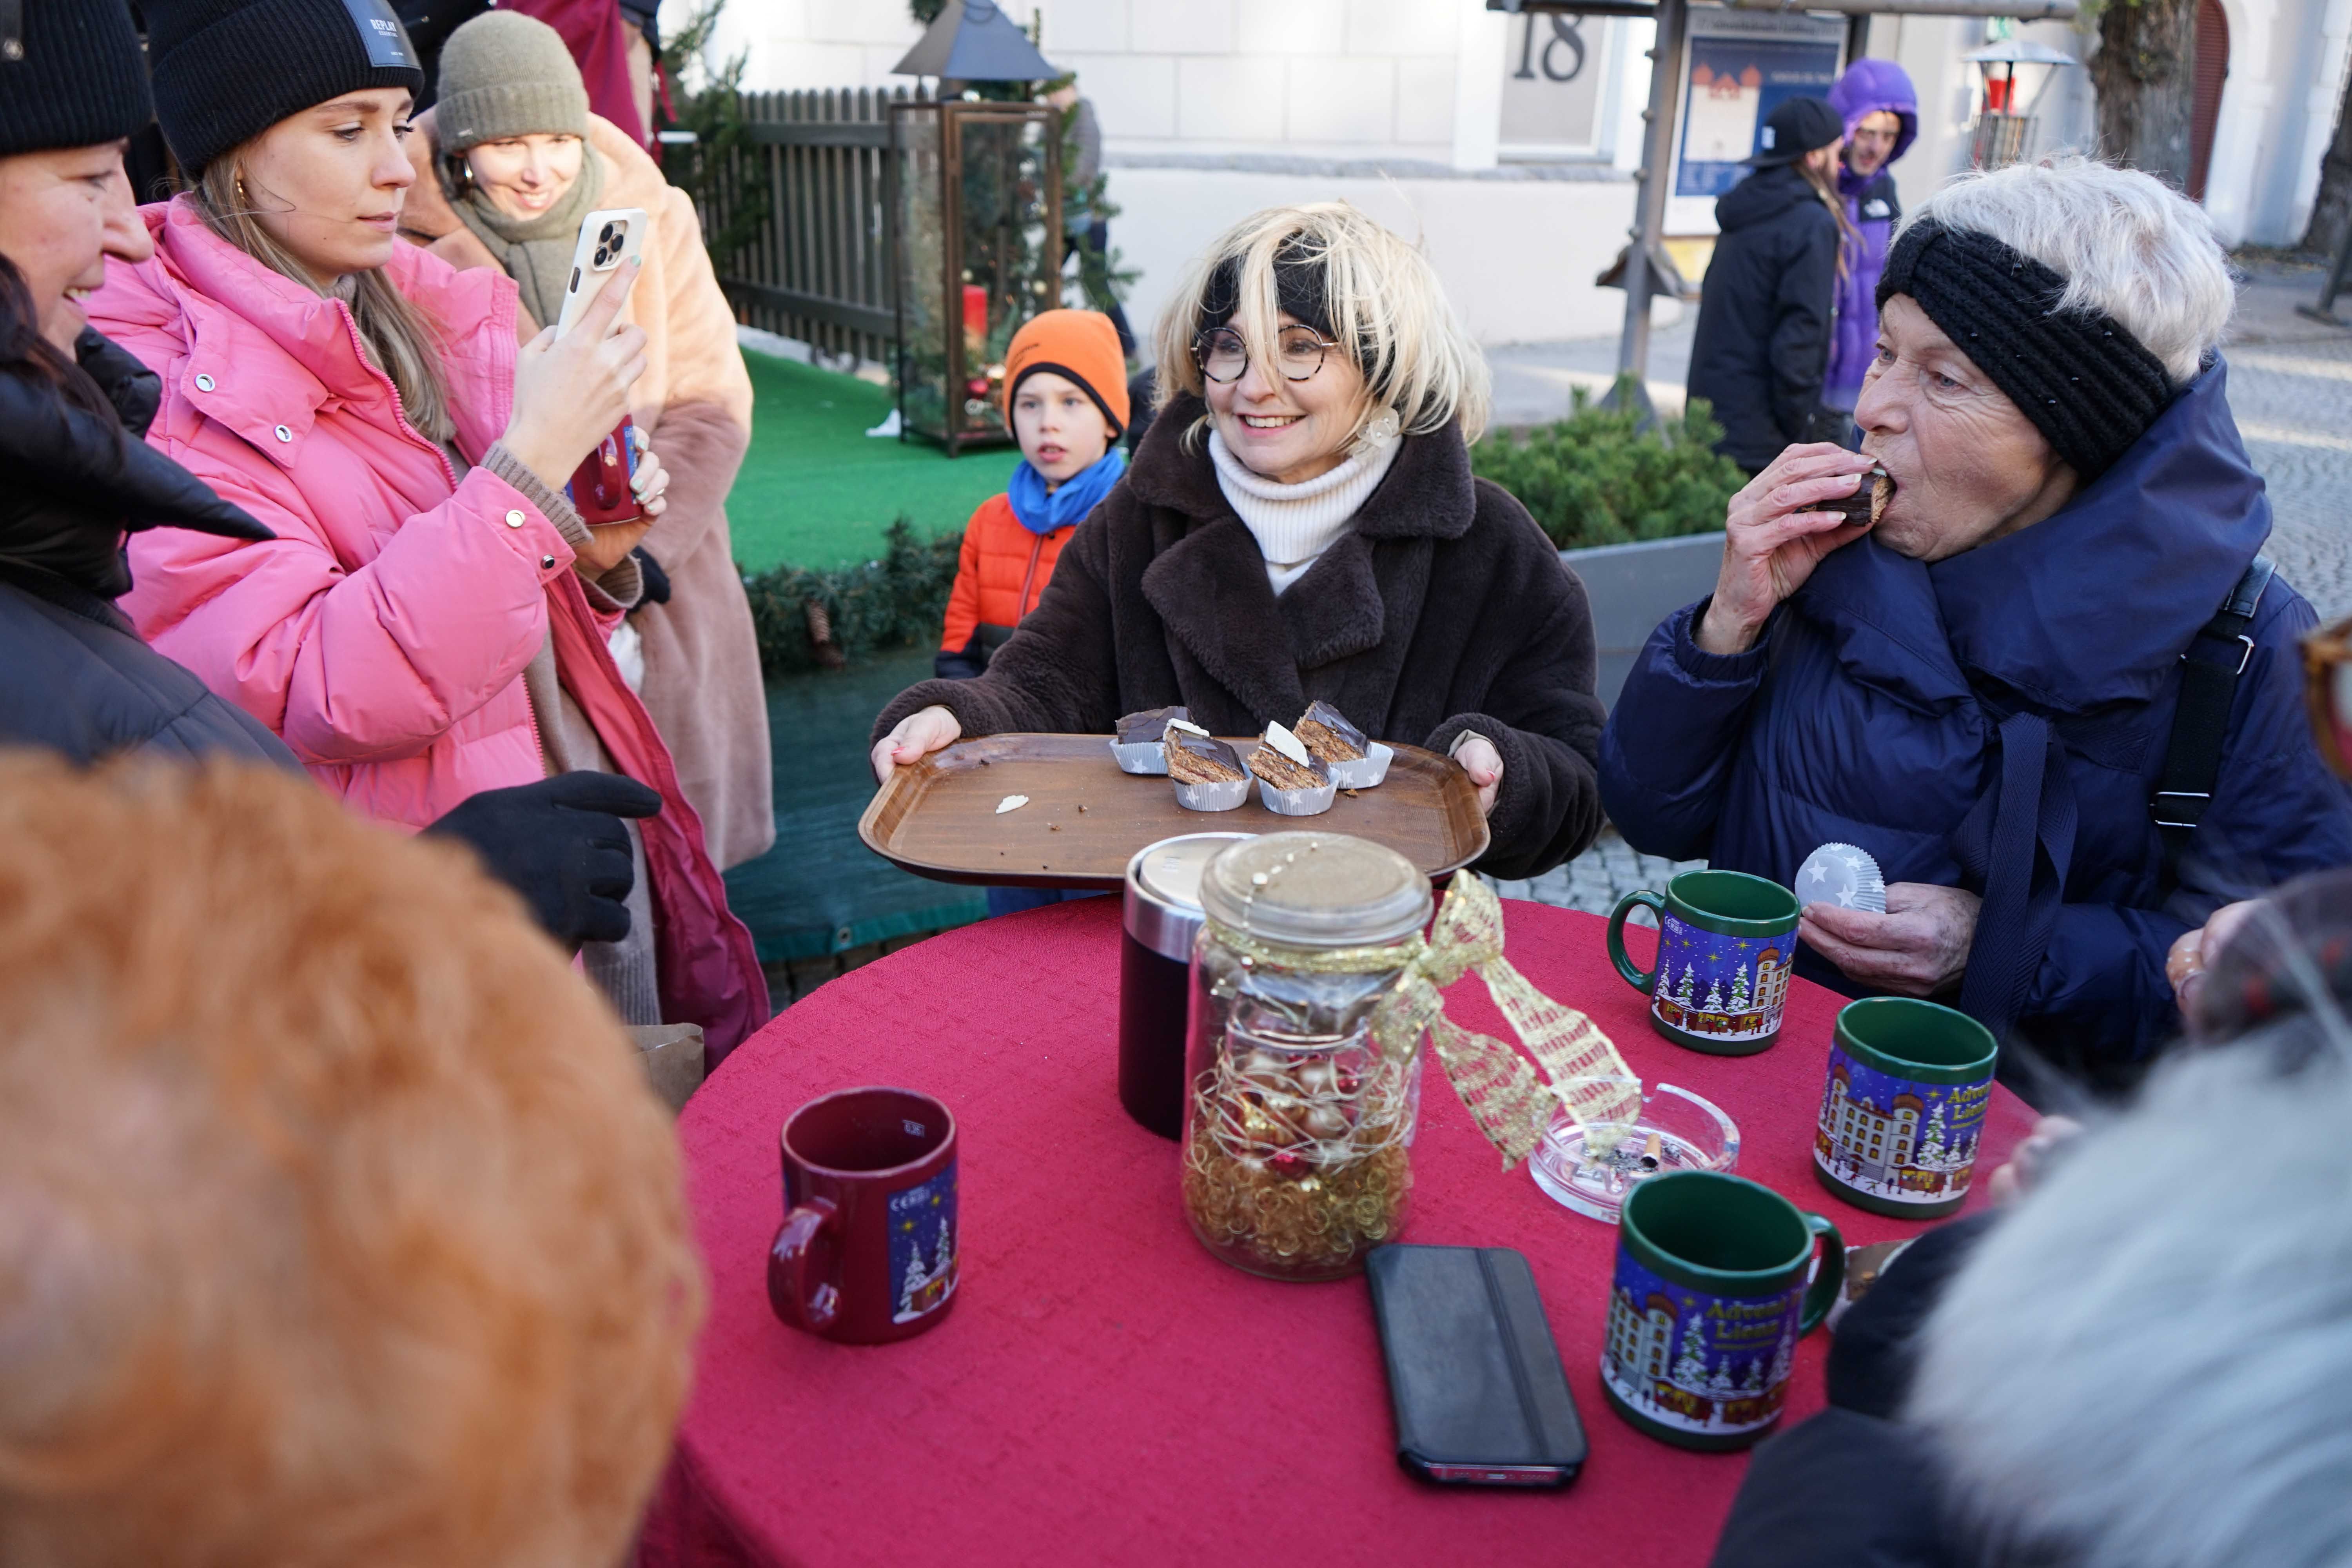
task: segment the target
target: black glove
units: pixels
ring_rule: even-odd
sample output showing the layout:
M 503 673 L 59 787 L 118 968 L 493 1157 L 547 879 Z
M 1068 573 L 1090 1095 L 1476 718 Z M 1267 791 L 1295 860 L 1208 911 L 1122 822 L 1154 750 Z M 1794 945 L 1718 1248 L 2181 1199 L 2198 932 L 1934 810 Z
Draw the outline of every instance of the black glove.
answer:
M 628 833 L 621 819 L 657 816 L 664 803 L 656 790 L 621 775 L 576 771 L 528 785 L 482 792 L 469 798 L 424 831 L 468 843 L 492 875 L 521 894 L 541 926 L 559 942 L 572 948 L 586 941 L 616 942 L 628 935 L 632 923 L 625 902 L 635 882 Z
M 638 605 L 667 604 L 672 596 L 672 584 L 667 573 L 643 546 L 633 548 L 630 553 L 640 567 L 643 582 L 643 593 Z

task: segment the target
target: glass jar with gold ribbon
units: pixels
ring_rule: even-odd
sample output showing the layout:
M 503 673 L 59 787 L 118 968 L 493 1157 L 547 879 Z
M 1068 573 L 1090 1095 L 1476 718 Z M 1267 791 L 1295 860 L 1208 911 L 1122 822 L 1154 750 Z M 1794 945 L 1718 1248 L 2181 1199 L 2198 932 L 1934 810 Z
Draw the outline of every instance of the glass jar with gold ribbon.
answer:
M 1382 1006 L 1412 961 L 1433 903 L 1429 881 L 1403 855 L 1365 840 L 1321 833 L 1283 833 L 1244 839 L 1220 853 L 1204 870 L 1200 894 L 1206 921 L 1194 950 L 1187 1062 L 1189 1089 L 1183 1163 L 1184 1209 L 1197 1237 L 1226 1261 L 1253 1273 L 1289 1279 L 1328 1279 L 1355 1271 L 1365 1252 L 1400 1234 L 1412 1184 L 1409 1154 L 1419 1093 L 1423 1026 L 1389 1032 Z
M 1432 1041 L 1450 1082 L 1507 1167 L 1534 1150 L 1552 1115 L 1564 1108 L 1599 1149 L 1612 1146 L 1640 1109 L 1641 1084 L 1591 1019 L 1540 994 L 1503 959 L 1501 904 L 1475 874 L 1458 874 L 1429 939 L 1423 938 L 1433 900 L 1429 880 L 1403 855 L 1364 839 L 1299 831 L 1242 839 L 1208 862 L 1199 889 L 1205 922 L 1194 948 L 1188 1028 L 1182 1196 L 1189 1225 L 1208 1248 L 1236 1268 L 1275 1279 L 1317 1281 L 1355 1273 L 1370 1248 L 1399 1238 L 1407 1219 L 1424 1041 Z M 1444 1015 L 1441 992 L 1475 968 L 1527 1052 L 1454 1025 Z

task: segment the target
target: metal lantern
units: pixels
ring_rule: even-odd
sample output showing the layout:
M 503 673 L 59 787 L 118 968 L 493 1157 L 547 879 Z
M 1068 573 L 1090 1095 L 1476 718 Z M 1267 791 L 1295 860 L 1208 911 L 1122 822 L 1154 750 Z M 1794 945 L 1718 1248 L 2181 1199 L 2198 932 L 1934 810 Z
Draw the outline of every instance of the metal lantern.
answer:
M 1062 264 L 1060 114 L 1048 105 L 954 94 L 962 84 L 981 81 L 1028 83 L 1057 76 L 1026 35 L 991 0 L 949 0 L 930 27 L 896 68 L 898 73 L 940 78 L 941 100 L 891 105 L 892 246 L 898 311 L 898 385 L 901 430 L 940 442 L 951 457 L 963 446 L 1010 440 L 1001 405 L 1006 352 L 1019 326 L 1058 302 Z
M 1004 360 L 1013 335 L 1024 321 L 1056 304 L 1061 282 L 1060 116 L 1044 104 L 954 100 L 893 103 L 890 112 L 894 178 L 893 205 L 901 430 L 940 442 L 951 456 L 964 446 L 1011 440 L 1001 405 Z
M 2074 58 L 2051 47 L 2011 37 L 1962 55 L 1963 60 L 1977 65 L 1984 79 L 1979 111 L 1971 132 L 1971 162 L 1979 169 L 1999 168 L 2025 160 L 2030 151 L 2036 117 L 2018 101 L 2016 69 L 2021 64 L 2040 66 L 2051 70 L 2077 64 Z

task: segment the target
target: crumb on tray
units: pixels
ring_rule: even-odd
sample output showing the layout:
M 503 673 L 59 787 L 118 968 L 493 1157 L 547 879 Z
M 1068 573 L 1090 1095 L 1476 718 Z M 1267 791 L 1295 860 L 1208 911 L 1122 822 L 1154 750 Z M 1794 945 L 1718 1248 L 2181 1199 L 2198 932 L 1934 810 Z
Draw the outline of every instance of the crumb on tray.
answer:
M 1030 797 L 1024 795 L 1008 795 L 1000 801 L 995 809 L 995 814 L 1002 815 L 1020 808 L 1029 804 Z

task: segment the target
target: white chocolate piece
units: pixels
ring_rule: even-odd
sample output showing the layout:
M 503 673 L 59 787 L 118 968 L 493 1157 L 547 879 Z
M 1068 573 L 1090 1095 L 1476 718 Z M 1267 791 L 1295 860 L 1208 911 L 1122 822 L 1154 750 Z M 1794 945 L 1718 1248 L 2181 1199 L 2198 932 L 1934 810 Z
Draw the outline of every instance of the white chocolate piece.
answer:
M 1205 738 L 1210 738 L 1210 732 L 1200 726 L 1181 719 L 1171 719 L 1167 721 L 1166 729 L 1183 731 Z
M 995 815 L 1002 815 L 1020 808 L 1029 804 L 1030 797 L 1024 795 L 1008 795 L 1001 800 L 995 810 Z
M 1286 757 L 1303 767 L 1314 767 L 1313 760 L 1305 746 L 1291 731 L 1277 721 L 1268 723 L 1265 737 L 1265 742 Z

